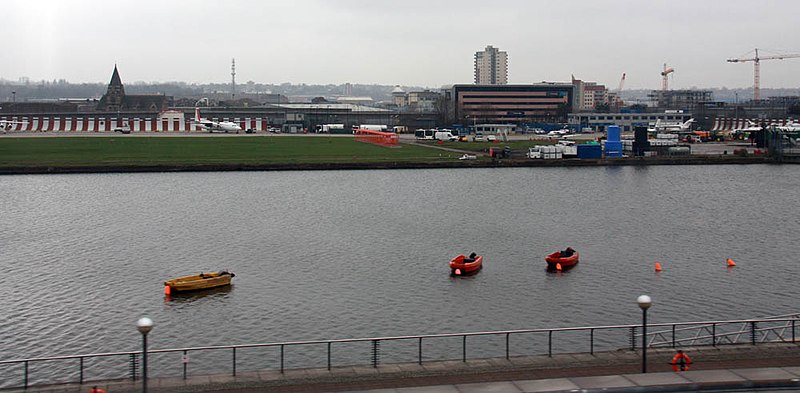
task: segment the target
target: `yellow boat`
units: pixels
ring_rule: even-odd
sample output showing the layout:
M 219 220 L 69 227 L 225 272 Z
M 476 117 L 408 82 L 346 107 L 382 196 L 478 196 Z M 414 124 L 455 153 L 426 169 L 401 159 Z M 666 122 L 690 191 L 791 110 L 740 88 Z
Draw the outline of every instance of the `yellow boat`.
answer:
M 181 277 L 169 280 L 164 282 L 165 288 L 165 293 L 169 294 L 173 292 L 181 292 L 208 289 L 228 285 L 230 285 L 231 281 L 235 274 L 225 271 L 218 272 L 212 272 L 202 273 L 195 275 Z

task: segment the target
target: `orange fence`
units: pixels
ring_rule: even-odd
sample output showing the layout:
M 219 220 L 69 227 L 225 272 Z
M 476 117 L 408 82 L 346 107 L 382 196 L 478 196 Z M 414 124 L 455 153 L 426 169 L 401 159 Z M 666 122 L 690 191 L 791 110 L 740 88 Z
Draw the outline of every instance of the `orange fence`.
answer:
M 359 129 L 354 130 L 355 137 L 357 141 L 371 143 L 386 146 L 397 146 L 399 141 L 398 135 L 392 132 L 384 132 L 365 129 Z

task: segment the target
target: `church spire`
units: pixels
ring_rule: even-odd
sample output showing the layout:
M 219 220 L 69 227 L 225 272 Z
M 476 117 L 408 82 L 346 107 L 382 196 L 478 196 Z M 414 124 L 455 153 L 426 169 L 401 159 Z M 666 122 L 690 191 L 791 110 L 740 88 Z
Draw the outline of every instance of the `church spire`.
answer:
M 111 86 L 121 86 L 122 84 L 121 79 L 118 72 L 117 65 L 115 64 L 111 80 L 109 84 Z

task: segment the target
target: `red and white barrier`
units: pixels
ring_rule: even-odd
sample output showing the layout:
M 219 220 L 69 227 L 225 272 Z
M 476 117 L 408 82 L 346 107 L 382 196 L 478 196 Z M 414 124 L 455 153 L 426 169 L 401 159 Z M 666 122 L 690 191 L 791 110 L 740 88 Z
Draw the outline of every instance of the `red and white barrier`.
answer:
M 190 118 L 182 119 L 136 118 L 119 118 L 113 115 L 107 116 L 72 116 L 68 117 L 54 116 L 0 116 L 0 120 L 14 121 L 19 123 L 7 126 L 7 131 L 34 132 L 50 131 L 55 132 L 111 132 L 114 128 L 128 126 L 132 132 L 168 132 L 205 131 Z M 251 129 L 258 131 L 267 131 L 269 127 L 268 118 L 251 118 L 216 118 L 210 119 L 217 122 L 228 121 L 236 123 L 244 130 Z M 720 121 L 719 117 L 715 122 L 715 129 Z

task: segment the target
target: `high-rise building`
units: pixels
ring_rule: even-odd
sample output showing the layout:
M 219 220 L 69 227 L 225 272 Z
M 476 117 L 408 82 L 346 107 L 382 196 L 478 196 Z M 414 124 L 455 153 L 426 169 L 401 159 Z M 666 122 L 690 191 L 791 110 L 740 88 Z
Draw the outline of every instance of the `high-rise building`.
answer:
M 500 51 L 490 45 L 486 47 L 485 51 L 480 51 L 475 53 L 474 77 L 475 84 L 485 85 L 508 84 L 508 64 L 506 51 Z

